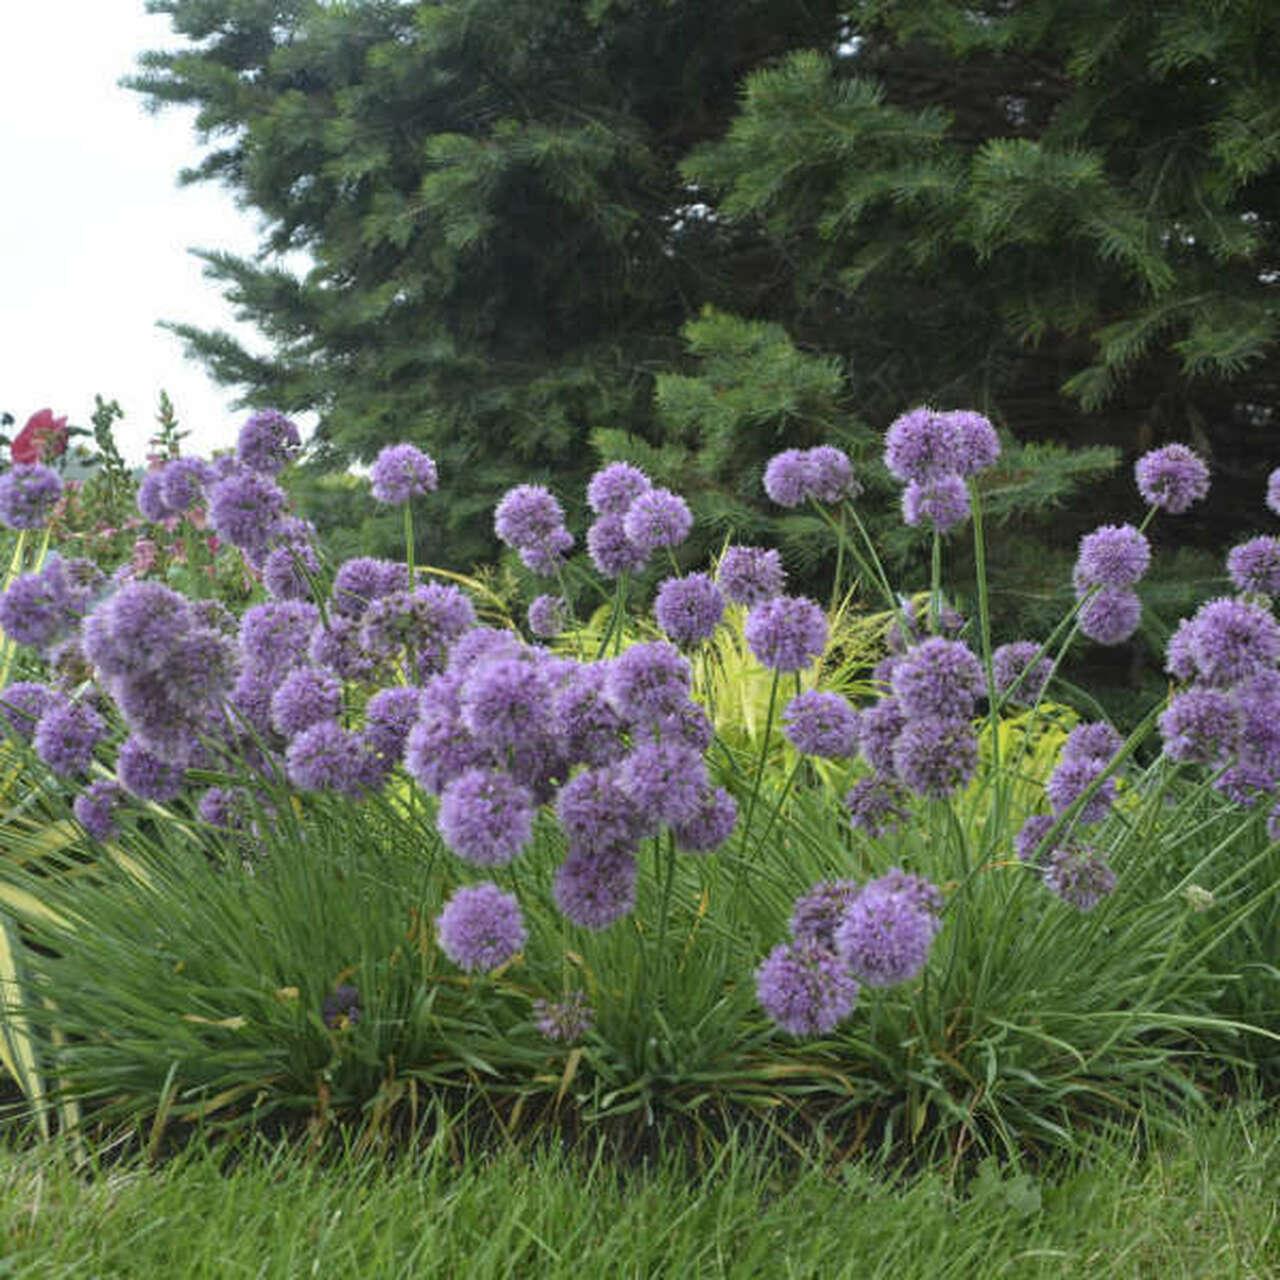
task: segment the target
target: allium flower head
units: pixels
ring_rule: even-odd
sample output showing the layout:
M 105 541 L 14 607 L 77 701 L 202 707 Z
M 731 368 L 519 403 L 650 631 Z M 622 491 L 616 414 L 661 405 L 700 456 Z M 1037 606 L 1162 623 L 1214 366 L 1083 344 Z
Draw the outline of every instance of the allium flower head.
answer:
M 361 617 L 373 601 L 408 588 L 409 584 L 407 570 L 402 563 L 357 556 L 344 562 L 336 572 L 331 595 L 333 609 L 344 616 Z
M 661 822 L 673 825 L 685 823 L 694 819 L 700 810 L 707 783 L 705 764 L 697 751 L 678 742 L 661 740 L 640 743 L 617 765 L 619 784 L 641 813 L 655 817 Z
M 917 892 L 888 883 L 874 881 L 866 885 L 846 909 L 835 931 L 836 950 L 856 978 L 870 986 L 890 986 L 915 978 L 924 968 L 933 939 L 940 927 L 936 915 L 922 903 Z
M 884 461 L 891 474 L 901 482 L 925 484 L 945 476 L 957 476 L 965 460 L 961 453 L 960 433 L 955 416 L 922 406 L 903 414 L 893 422 L 886 433 Z
M 557 907 L 571 923 L 594 930 L 602 930 L 629 913 L 634 908 L 637 868 L 634 856 L 623 850 L 596 855 L 571 851 L 557 871 L 554 879 L 553 892 Z
M 47 649 L 65 634 L 75 620 L 58 585 L 44 572 L 17 575 L 0 598 L 0 629 L 15 642 L 38 649 Z
M 1041 646 L 1031 641 L 1015 641 L 998 647 L 992 655 L 992 665 L 997 694 L 1011 705 L 1027 707 L 1034 705 L 1043 694 L 1052 670 L 1052 663 L 1045 657 L 1040 655 Z
M 1175 443 L 1148 452 L 1135 463 L 1135 480 L 1140 494 L 1147 503 L 1170 514 L 1183 514 L 1191 505 L 1207 496 L 1210 482 L 1209 470 L 1205 462 L 1186 445 Z
M 748 613 L 744 628 L 745 639 L 752 653 L 763 666 L 780 672 L 794 672 L 803 670 L 826 649 L 827 625 L 825 614 L 817 604 L 805 597 L 779 596 L 758 603 Z
M 664 488 L 651 488 L 634 499 L 623 518 L 623 529 L 628 540 L 647 555 L 660 548 L 678 545 L 688 536 L 693 524 L 693 516 L 686 502 L 678 495 Z
M 606 577 L 614 578 L 643 568 L 648 559 L 648 552 L 631 541 L 627 536 L 623 514 L 601 515 L 588 529 L 587 540 L 588 553 L 597 570 Z
M 850 823 L 854 829 L 864 831 L 873 838 L 878 837 L 908 817 L 903 790 L 899 786 L 877 774 L 859 780 L 845 795 L 844 801 L 850 815 Z
M 301 437 L 295 424 L 283 414 L 273 408 L 252 413 L 242 427 L 237 440 L 236 460 L 243 467 L 255 472 L 274 474 L 280 470 L 298 454 L 301 448 Z
M 1226 761 L 1234 753 L 1241 727 L 1240 713 L 1235 701 L 1223 691 L 1211 688 L 1196 687 L 1175 695 L 1159 718 L 1158 725 L 1165 755 L 1176 761 L 1211 765 Z
M 675 643 L 685 646 L 698 644 L 712 636 L 723 615 L 725 606 L 720 590 L 706 573 L 695 573 L 686 576 L 668 578 L 660 586 L 654 602 L 655 615 L 659 625 Z
M 627 791 L 620 784 L 617 768 L 601 767 L 582 771 L 560 788 L 556 801 L 556 813 L 566 835 L 570 852 L 597 855 L 613 851 L 631 851 L 645 830 L 646 821 Z
M 449 781 L 469 769 L 483 766 L 490 761 L 490 755 L 468 732 L 462 722 L 459 701 L 462 676 L 454 674 L 435 676 L 425 684 L 419 702 L 419 717 L 406 738 L 404 761 L 406 771 L 429 793 L 438 794 Z
M 1068 846 L 1055 850 L 1046 858 L 1043 873 L 1044 883 L 1051 892 L 1068 904 L 1083 912 L 1091 911 L 1102 899 L 1113 893 L 1116 883 L 1115 873 L 1100 855 L 1089 849 Z
M 892 679 L 893 692 L 907 718 L 965 719 L 972 715 L 976 699 L 985 692 L 985 679 L 980 661 L 964 642 L 935 637 L 923 642 L 907 652 L 894 668 Z
M 35 731 L 36 724 L 53 703 L 65 700 L 61 695 L 43 683 L 23 681 L 8 686 L 0 691 L 0 718 L 11 732 L 29 742 Z
M 773 456 L 766 465 L 763 478 L 763 486 L 768 497 L 776 504 L 789 508 L 797 506 L 809 499 L 811 487 L 811 478 L 808 451 L 789 448 Z
M 94 749 L 106 732 L 106 726 L 101 716 L 89 705 L 61 700 L 50 704 L 36 725 L 32 741 L 37 755 L 55 774 L 68 777 L 86 772 L 93 759 Z
M 1079 625 L 1082 633 L 1099 644 L 1109 646 L 1120 644 L 1131 637 L 1137 629 L 1141 616 L 1141 600 L 1133 590 L 1123 587 L 1104 587 L 1084 603 L 1079 614 Z
M 239 636 L 241 651 L 246 665 L 268 676 L 281 679 L 289 670 L 305 661 L 313 632 L 319 620 L 319 611 L 315 606 L 303 601 L 273 601 L 249 607 L 241 618 Z
M 965 476 L 973 475 L 994 465 L 1000 455 L 1001 449 L 998 436 L 989 419 L 976 411 L 966 410 L 954 410 L 945 415 L 949 420 L 954 433 L 955 451 L 955 469 L 958 474 Z
M 513 632 L 504 628 L 479 626 L 466 630 L 450 647 L 447 669 L 450 674 L 464 675 L 484 661 L 489 660 L 519 658 L 526 650 L 519 637 Z
M 795 900 L 790 923 L 790 931 L 793 941 L 799 944 L 817 946 L 833 952 L 835 948 L 835 932 L 846 910 L 861 891 L 860 886 L 851 878 L 817 883 Z
M 1235 684 L 1262 669 L 1273 666 L 1280 657 L 1280 627 L 1270 612 L 1258 605 L 1222 596 L 1202 605 L 1192 619 L 1189 650 L 1199 676 L 1208 684 L 1223 687 Z
M 435 921 L 441 948 L 450 960 L 467 971 L 489 971 L 507 962 L 520 951 L 526 940 L 526 931 L 518 902 L 515 897 L 489 882 L 456 890 Z
M 530 663 L 517 659 L 495 659 L 479 663 L 467 673 L 461 688 L 460 703 L 462 721 L 469 733 L 483 745 L 498 750 L 519 745 L 522 741 L 536 734 L 551 714 L 549 691 Z
M 841 450 L 833 446 L 822 445 L 808 450 L 809 496 L 820 503 L 833 504 L 841 501 L 847 497 L 856 497 L 860 490 L 848 456 Z
M 365 743 L 376 754 L 393 763 L 399 761 L 402 756 L 408 735 L 419 715 L 421 690 L 411 686 L 392 686 L 380 690 L 370 698 L 365 708 Z
M 543 639 L 550 639 L 559 635 L 565 629 L 567 608 L 563 596 L 544 594 L 536 597 L 529 605 L 527 615 L 528 625 L 533 635 Z
M 782 716 L 785 734 L 796 750 L 803 754 L 829 758 L 846 758 L 856 753 L 858 744 L 858 714 L 844 696 L 830 691 L 809 690 L 796 695 L 784 708 Z
M 143 477 L 139 485 L 136 497 L 137 506 L 140 513 L 146 521 L 159 522 L 178 513 L 170 503 L 165 484 L 164 467 L 157 467 L 148 471 Z
M 181 792 L 185 771 L 182 765 L 163 759 L 152 751 L 142 739 L 132 734 L 121 746 L 117 758 L 117 777 L 126 790 L 139 798 L 163 804 L 172 800 Z
M 73 803 L 73 814 L 91 837 L 101 842 L 109 841 L 119 833 L 115 818 L 115 811 L 124 796 L 122 788 L 113 780 L 101 779 L 92 783 L 77 795 Z
M 370 471 L 371 488 L 374 499 L 389 505 L 403 505 L 416 496 L 422 496 L 435 490 L 439 484 L 436 465 L 428 455 L 409 443 L 401 443 L 382 448 Z
M 272 598 L 283 600 L 304 600 L 311 592 L 311 581 L 319 572 L 320 566 L 318 556 L 312 547 L 304 542 L 277 547 L 267 553 L 262 565 L 262 579 L 265 589 Z
M 534 813 L 534 798 L 528 789 L 513 781 L 508 774 L 496 770 L 472 769 L 451 780 L 442 791 L 437 826 L 446 846 L 459 857 L 477 866 L 505 865 L 514 859 L 531 838 Z
M 977 737 L 969 720 L 923 718 L 908 720 L 893 744 L 893 770 L 896 776 L 911 789 L 921 795 L 941 799 L 968 783 L 976 770 L 978 755 Z
M 27 530 L 39 528 L 45 524 L 62 494 L 62 482 L 57 472 L 41 463 L 16 464 L 0 476 L 0 522 L 16 530 Z
M 271 721 L 274 728 L 287 738 L 292 737 L 315 724 L 338 717 L 342 703 L 342 687 L 340 681 L 332 674 L 319 667 L 299 667 L 289 672 L 272 695 L 271 704 Z
M 1014 851 L 1021 862 L 1028 863 L 1042 861 L 1045 855 L 1038 852 L 1043 841 L 1055 824 L 1056 818 L 1050 815 L 1032 815 L 1026 819 L 1014 839 Z
M 532 1001 L 535 1024 L 541 1034 L 549 1040 L 570 1044 L 580 1041 L 593 1024 L 594 1014 L 586 993 L 579 989 L 567 994 L 562 1000 L 554 1001 L 539 998 Z
M 785 589 L 786 577 L 779 553 L 774 549 L 735 545 L 727 548 L 721 558 L 716 575 L 723 594 L 730 602 L 750 607 L 764 600 L 780 595 Z
M 542 486 L 527 484 L 509 489 L 495 509 L 495 532 L 501 541 L 514 549 L 537 548 L 546 544 L 564 525 L 564 513 L 559 502 L 549 490 Z
M 284 491 L 267 475 L 250 469 L 241 469 L 218 481 L 210 490 L 208 516 L 210 526 L 222 538 L 239 548 L 252 558 L 265 555 L 273 526 L 283 510 L 285 503 Z
M 665 716 L 678 712 L 688 698 L 692 675 L 690 664 L 673 646 L 663 640 L 634 645 L 623 651 L 609 666 L 605 684 L 605 695 L 621 717 L 640 725 L 651 725 Z
M 330 993 L 324 997 L 321 1006 L 321 1017 L 325 1026 L 331 1030 L 346 1030 L 359 1024 L 362 1014 L 359 989 L 351 984 L 340 984 Z
M 616 462 L 607 465 L 592 476 L 587 489 L 588 504 L 597 515 L 624 515 L 634 500 L 652 487 L 651 481 L 640 468 L 624 462 Z
M 360 633 L 361 644 L 372 657 L 389 658 L 396 656 L 402 648 L 412 650 L 421 666 L 433 671 L 443 669 L 449 647 L 476 623 L 475 609 L 469 598 L 456 586 L 432 582 L 382 596 L 373 602 L 365 612 Z
M 86 656 L 105 674 L 127 676 L 156 671 L 171 657 L 191 625 L 192 617 L 188 602 L 178 593 L 157 582 L 133 582 L 123 587 L 99 606 L 88 619 L 84 630 L 83 641 Z
M 858 984 L 832 952 L 822 947 L 800 943 L 782 943 L 775 947 L 756 970 L 756 992 L 760 1006 L 777 1026 L 795 1036 L 828 1034 L 853 1011 L 859 992 Z
M 1166 647 L 1165 671 L 1176 680 L 1185 681 L 1192 679 L 1196 674 L 1196 664 L 1192 647 L 1195 631 L 1195 625 L 1192 618 L 1184 617 L 1178 623 Z
M 904 523 L 914 527 L 927 523 L 940 532 L 944 532 L 965 521 L 970 516 L 970 500 L 964 481 L 958 474 L 946 474 L 922 481 L 910 480 L 903 492 L 902 503 Z
M 1280 468 L 1276 468 L 1269 474 L 1266 493 L 1266 505 L 1275 515 L 1280 515 Z
M 713 851 L 725 843 L 733 833 L 738 821 L 738 806 L 728 791 L 722 787 L 705 790 L 698 809 L 691 818 L 674 826 L 673 831 L 677 848 L 687 853 L 705 853 Z
M 553 531 L 540 545 L 521 547 L 518 554 L 521 561 L 531 572 L 543 576 L 553 576 L 562 568 L 564 561 L 574 544 L 574 537 L 564 527 Z
M 1062 815 L 1102 774 L 1106 766 L 1102 759 L 1078 758 L 1061 759 L 1045 783 L 1045 792 L 1055 817 Z M 1112 806 L 1116 785 L 1114 776 L 1108 776 L 1078 812 L 1078 821 L 1082 823 L 1095 823 L 1105 818 Z
M 313 724 L 293 738 L 286 753 L 285 766 L 288 778 L 294 786 L 303 791 L 330 791 L 349 796 L 358 796 L 368 789 L 376 762 L 369 751 L 355 734 L 342 728 L 336 721 L 330 720 Z
M 1145 574 L 1151 559 L 1150 545 L 1145 535 L 1131 525 L 1099 527 L 1081 539 L 1073 577 L 1078 593 L 1082 594 L 1092 587 L 1131 587 Z
M 313 629 L 305 656 L 314 664 L 327 668 L 346 680 L 369 681 L 373 679 L 377 668 L 376 660 L 364 652 L 359 640 L 360 625 L 357 620 L 331 612 L 326 626 L 318 624 Z
M 1227 557 L 1227 570 L 1238 591 L 1272 596 L 1280 594 L 1280 538 L 1272 536 L 1260 536 L 1233 547 Z
M 178 457 L 167 462 L 162 469 L 160 482 L 165 506 L 175 515 L 189 510 L 204 498 L 206 484 L 212 480 L 212 474 L 208 463 L 198 457 Z
M 608 669 L 602 662 L 578 668 L 552 696 L 551 729 L 561 743 L 567 760 L 599 766 L 615 760 L 626 750 L 621 736 L 626 722 L 609 700 L 606 693 Z
M 1064 760 L 1094 760 L 1108 763 L 1123 746 L 1123 739 L 1116 729 L 1104 720 L 1079 724 L 1070 731 L 1061 749 L 1060 758 Z
M 862 712 L 859 718 L 859 737 L 861 750 L 864 758 L 879 774 L 889 777 L 894 776 L 893 746 L 906 724 L 906 717 L 897 698 L 883 697 Z
M 944 898 L 939 888 L 923 877 L 907 872 L 897 867 L 891 867 L 887 872 L 867 883 L 866 888 L 875 891 L 886 891 L 901 895 L 921 909 L 937 915 L 941 914 L 944 904 Z

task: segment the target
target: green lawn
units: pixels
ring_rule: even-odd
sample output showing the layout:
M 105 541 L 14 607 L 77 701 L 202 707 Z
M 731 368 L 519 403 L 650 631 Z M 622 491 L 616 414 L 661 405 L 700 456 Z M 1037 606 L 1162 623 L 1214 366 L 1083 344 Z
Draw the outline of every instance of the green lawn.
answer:
M 68 1159 L 29 1149 L 0 1155 L 0 1277 L 224 1277 L 563 1276 L 591 1280 L 596 1276 L 927 1277 L 971 1276 L 1270 1277 L 1280 1274 L 1280 1123 L 1239 1109 L 1139 1154 L 1127 1136 L 1096 1142 L 1087 1157 L 1036 1178 L 982 1167 L 962 1190 L 940 1170 L 890 1184 L 865 1166 L 851 1165 L 836 1173 L 783 1167 L 729 1146 L 712 1166 L 692 1180 L 672 1167 L 622 1171 L 607 1162 L 514 1152 L 458 1165 L 439 1147 L 387 1167 L 367 1157 L 320 1161 L 287 1149 L 261 1150 L 230 1162 L 197 1145 L 161 1167 L 120 1164 L 77 1175 Z

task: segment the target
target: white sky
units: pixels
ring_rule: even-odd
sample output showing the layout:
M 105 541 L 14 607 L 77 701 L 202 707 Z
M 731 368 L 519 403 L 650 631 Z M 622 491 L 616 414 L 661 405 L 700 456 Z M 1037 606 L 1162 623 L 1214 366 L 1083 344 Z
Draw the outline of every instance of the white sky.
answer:
M 174 108 L 148 116 L 141 96 L 116 85 L 143 49 L 181 47 L 165 16 L 148 16 L 141 0 L 0 0 L 0 383 L 0 408 L 13 414 L 18 430 L 32 412 L 46 406 L 88 428 L 94 393 L 118 400 L 126 415 L 116 436 L 127 459 L 142 461 L 161 387 L 169 393 L 182 426 L 192 433 L 183 447 L 199 454 L 232 442 L 242 415 L 230 411 L 235 388 L 218 389 L 198 363 L 184 359 L 180 339 L 155 325 L 165 319 L 246 333 L 188 248 L 194 246 L 250 254 L 257 244 L 256 215 L 237 209 L 230 194 L 218 185 L 177 186 L 177 172 L 200 158 L 192 111 Z

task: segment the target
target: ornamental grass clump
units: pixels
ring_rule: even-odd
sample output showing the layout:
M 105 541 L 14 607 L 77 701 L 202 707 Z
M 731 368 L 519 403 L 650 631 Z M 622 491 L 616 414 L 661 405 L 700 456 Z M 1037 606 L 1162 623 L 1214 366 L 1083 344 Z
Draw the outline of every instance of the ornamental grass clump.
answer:
M 863 523 L 853 460 L 832 445 L 780 452 L 761 477 L 770 500 L 811 513 L 838 552 L 831 610 L 791 590 L 777 550 L 729 543 L 714 566 L 689 563 L 690 506 L 630 463 L 609 463 L 589 483 L 583 553 L 554 492 L 530 483 L 498 498 L 494 529 L 527 570 L 556 584 L 530 602 L 523 636 L 496 592 L 415 563 L 414 503 L 443 501 L 450 478 L 410 444 L 383 450 L 370 477 L 375 500 L 405 509 L 405 559 L 328 562 L 312 528 L 288 511 L 287 477 L 301 439 L 280 414 L 253 415 L 232 458 L 170 461 L 143 480 L 150 509 L 207 513 L 253 588 L 238 617 L 133 571 L 100 581 L 66 561 L 35 563 L 22 546 L 0 604 L 0 625 L 29 651 L 22 678 L 0 693 L 0 727 L 93 875 L 7 867 L 33 948 L 20 1008 L 48 1084 L 30 1094 L 82 1103 L 92 1123 L 237 1124 L 302 1110 L 315 1129 L 352 1115 L 383 1136 L 423 1101 L 478 1096 L 504 1129 L 571 1112 L 577 1124 L 678 1114 L 699 1133 L 728 1116 L 770 1114 L 837 1154 L 867 1143 L 950 1152 L 1070 1147 L 1078 1125 L 1132 1115 L 1148 1095 L 1192 1099 L 1269 1034 L 1258 1017 L 1223 1014 L 1223 947 L 1253 944 L 1274 912 L 1277 844 L 1264 829 L 1280 780 L 1280 629 L 1270 614 L 1268 548 L 1235 554 L 1229 571 L 1240 595 L 1208 601 L 1169 642 L 1174 697 L 1129 738 L 1076 710 L 1059 671 L 1076 639 L 1119 634 L 1150 564 L 1150 519 L 1186 510 L 1208 487 L 1196 455 L 1170 447 L 1138 466 L 1147 519 L 1100 527 L 1083 540 L 1063 622 L 1044 639 L 994 644 L 985 578 L 953 608 L 942 588 L 952 540 L 967 528 L 984 565 L 983 489 L 999 475 L 1000 437 L 981 414 L 915 409 L 888 428 L 884 460 L 928 558 L 928 592 L 896 592 Z M 79 677 L 49 658 L 69 644 L 83 654 Z M 1157 718 L 1164 754 L 1144 754 L 1143 736 Z

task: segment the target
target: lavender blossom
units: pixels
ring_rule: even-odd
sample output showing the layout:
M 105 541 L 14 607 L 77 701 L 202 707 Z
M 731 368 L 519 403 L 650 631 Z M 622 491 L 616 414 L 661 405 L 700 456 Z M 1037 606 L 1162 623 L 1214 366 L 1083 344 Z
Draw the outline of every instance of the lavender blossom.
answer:
M 796 750 L 803 754 L 835 759 L 852 756 L 858 749 L 858 714 L 844 696 L 834 692 L 809 690 L 794 697 L 784 709 L 782 717 L 785 734 Z
M 873 838 L 878 837 L 909 816 L 905 804 L 905 796 L 901 788 L 878 774 L 858 780 L 845 796 L 843 801 L 849 811 L 851 826 L 856 830 L 862 830 Z
M 598 855 L 571 851 L 556 872 L 553 887 L 554 898 L 560 911 L 571 923 L 594 930 L 602 930 L 629 913 L 634 908 L 637 870 L 635 858 L 625 851 L 613 851 Z
M 664 488 L 652 488 L 636 497 L 623 518 L 623 529 L 628 540 L 647 555 L 660 548 L 678 545 L 688 536 L 693 524 L 693 515 L 682 497 Z
M 747 616 L 744 628 L 745 639 L 752 653 L 763 666 L 781 672 L 802 671 L 825 650 L 827 639 L 827 624 L 825 615 L 818 605 L 804 597 L 780 596 L 762 602 L 751 609 Z
M 635 499 L 652 488 L 651 482 L 642 470 L 625 462 L 615 462 L 604 467 L 593 475 L 588 485 L 587 494 L 588 504 L 597 515 L 624 515 Z
M 1149 567 L 1151 556 L 1150 545 L 1145 535 L 1131 525 L 1099 527 L 1081 539 L 1073 578 L 1078 594 L 1082 595 L 1091 587 L 1118 588 L 1131 587 L 1140 580 Z
M 730 838 L 738 822 L 738 805 L 728 791 L 721 787 L 705 790 L 698 811 L 689 819 L 676 825 L 672 828 L 677 848 L 686 853 L 707 853 L 719 848 Z
M 848 907 L 862 890 L 853 879 L 817 882 L 795 901 L 789 927 L 794 942 L 803 946 L 819 947 L 828 951 L 835 951 L 835 933 Z
M 1233 547 L 1229 553 L 1227 560 L 1228 573 L 1238 591 L 1272 596 L 1280 594 L 1280 538 L 1272 536 L 1260 536 Z
M 236 458 L 240 465 L 254 472 L 274 474 L 295 458 L 301 449 L 301 437 L 295 424 L 276 409 L 266 409 L 253 413 L 243 425 L 238 436 Z
M 723 616 L 725 605 L 722 595 L 710 577 L 703 572 L 685 576 L 668 578 L 660 585 L 654 604 L 655 615 L 659 625 L 677 645 L 693 646 L 711 637 Z
M 921 903 L 919 894 L 890 882 L 873 882 L 866 885 L 846 909 L 835 931 L 837 953 L 858 980 L 872 987 L 890 986 L 913 979 L 924 970 L 931 944 L 940 926 L 936 914 Z
M 437 489 L 438 483 L 437 469 L 433 459 L 411 444 L 402 443 L 382 448 L 371 469 L 370 476 L 372 493 L 375 499 L 387 505 L 403 505 L 416 496 L 422 496 Z
M 446 846 L 458 856 L 477 866 L 505 865 L 515 858 L 531 838 L 534 813 L 533 797 L 527 788 L 516 783 L 504 772 L 474 768 L 451 780 L 443 789 L 436 825 Z
M 1135 592 L 1127 588 L 1103 588 L 1086 600 L 1079 613 L 1079 625 L 1082 633 L 1099 644 L 1109 646 L 1120 644 L 1131 637 L 1137 629 L 1141 615 L 1141 601 Z
M 1207 496 L 1210 481 L 1209 470 L 1205 462 L 1186 445 L 1175 443 L 1148 452 L 1135 463 L 1135 481 L 1140 494 L 1147 503 L 1170 514 L 1182 514 L 1194 504 Z
M 511 960 L 525 944 L 527 935 L 517 899 L 488 881 L 477 885 L 457 889 L 435 921 L 440 947 L 452 962 L 467 971 L 490 971 Z
M 0 476 L 0 522 L 15 530 L 28 530 L 40 528 L 46 523 L 62 493 L 62 482 L 57 472 L 46 466 L 38 464 L 16 464 Z
M 731 602 L 749 607 L 782 594 L 785 588 L 786 576 L 779 553 L 773 549 L 735 545 L 727 548 L 721 558 L 716 576 L 725 598 Z
M 992 655 L 993 675 L 998 696 L 1012 706 L 1031 707 L 1042 697 L 1052 671 L 1052 664 L 1046 657 L 1040 656 L 1041 646 L 1031 641 L 1016 641 L 998 647 Z
M 957 474 L 945 474 L 922 481 L 910 480 L 903 492 L 902 501 L 903 519 L 906 524 L 913 527 L 928 523 L 939 532 L 945 532 L 966 520 L 970 514 L 970 499 L 963 479 Z
M 597 570 L 604 576 L 613 578 L 642 569 L 648 561 L 648 552 L 631 541 L 626 534 L 624 515 L 602 515 L 588 528 L 587 541 L 588 553 Z
M 973 714 L 975 702 L 985 691 L 985 679 L 980 661 L 963 642 L 936 637 L 924 641 L 906 654 L 893 669 L 892 690 L 907 718 L 966 719 Z
M 1054 851 L 1046 860 L 1043 872 L 1044 883 L 1051 892 L 1068 904 L 1083 912 L 1091 911 L 1102 899 L 1113 893 L 1117 877 L 1105 860 L 1094 851 L 1082 848 L 1065 847 Z
M 114 838 L 119 832 L 114 813 L 124 796 L 122 788 L 112 780 L 102 779 L 92 783 L 77 795 L 73 803 L 73 814 L 88 834 L 97 841 L 104 842 Z
M 908 720 L 893 745 L 894 774 L 912 790 L 923 796 L 941 799 L 968 783 L 976 769 L 978 757 L 977 737 L 969 721 L 927 718 Z
M 775 947 L 760 965 L 756 974 L 756 992 L 761 1008 L 781 1029 L 795 1036 L 828 1034 L 853 1011 L 860 988 L 834 954 L 821 947 L 796 943 L 782 943 Z
M 101 716 L 88 704 L 58 700 L 47 707 L 36 726 L 32 740 L 37 756 L 58 776 L 71 777 L 85 772 L 92 762 L 95 748 L 106 732 L 106 726 Z

